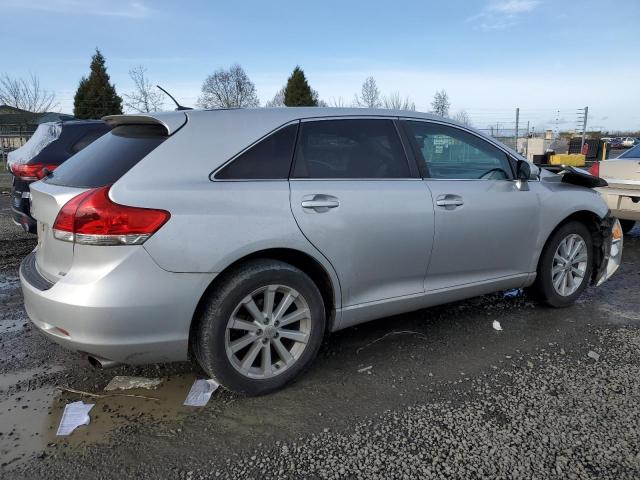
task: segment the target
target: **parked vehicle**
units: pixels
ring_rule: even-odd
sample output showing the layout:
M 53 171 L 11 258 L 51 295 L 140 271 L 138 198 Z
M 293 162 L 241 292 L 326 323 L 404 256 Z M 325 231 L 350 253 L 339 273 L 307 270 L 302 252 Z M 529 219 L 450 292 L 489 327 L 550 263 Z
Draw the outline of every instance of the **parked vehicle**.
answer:
M 611 150 L 612 149 L 620 149 L 624 148 L 623 145 L 622 139 L 618 138 L 614 138 L 609 142 Z
M 630 148 L 635 145 L 636 141 L 635 138 L 631 137 L 626 137 L 622 139 L 622 146 L 625 148 Z
M 95 365 L 180 361 L 193 357 L 208 374 L 230 390 L 254 396 L 280 388 L 307 368 L 316 355 L 324 334 L 374 319 L 501 290 L 526 287 L 552 307 L 570 306 L 590 282 L 600 285 L 617 269 L 622 251 L 622 232 L 595 190 L 568 183 L 574 177 L 542 171 L 496 140 L 448 119 L 415 112 L 364 109 L 282 108 L 176 112 L 105 117 L 112 130 L 32 187 L 33 216 L 38 220 L 39 247 L 22 262 L 20 275 L 26 309 L 35 326 L 61 345 L 86 354 Z
M 8 154 L 8 167 L 13 175 L 12 214 L 14 222 L 29 232 L 36 233 L 36 221 L 31 217 L 29 204 L 30 194 L 29 187 L 31 183 L 44 177 L 47 173 L 53 171 L 70 157 L 110 130 L 109 126 L 101 120 L 75 120 L 60 122 L 49 122 L 40 124 L 32 136 L 23 146 Z
M 640 219 L 640 145 L 636 145 L 616 158 L 596 163 L 591 168 L 591 173 L 606 180 L 609 186 L 598 189 L 608 205 L 613 215 L 619 219 L 624 233 L 631 231 Z

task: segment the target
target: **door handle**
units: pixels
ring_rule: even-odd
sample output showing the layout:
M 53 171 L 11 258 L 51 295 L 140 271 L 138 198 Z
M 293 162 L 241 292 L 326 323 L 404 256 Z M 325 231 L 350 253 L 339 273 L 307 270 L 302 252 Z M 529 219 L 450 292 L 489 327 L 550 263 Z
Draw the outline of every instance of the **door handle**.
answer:
M 464 204 L 463 198 L 457 195 L 449 194 L 441 195 L 436 198 L 436 205 L 447 208 L 455 208 Z
M 309 195 L 304 197 L 301 203 L 302 208 L 307 209 L 311 209 L 319 213 L 325 212 L 333 208 L 339 207 L 340 204 L 337 198 L 329 195 L 319 194 Z

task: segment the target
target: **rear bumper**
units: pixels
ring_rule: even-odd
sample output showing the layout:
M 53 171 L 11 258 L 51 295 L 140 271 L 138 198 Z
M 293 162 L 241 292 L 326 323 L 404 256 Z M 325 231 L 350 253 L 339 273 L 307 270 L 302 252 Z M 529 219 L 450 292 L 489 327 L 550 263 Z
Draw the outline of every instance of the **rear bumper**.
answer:
M 605 187 L 597 189 L 607 204 L 613 216 L 620 219 L 640 221 L 640 189 L 624 189 L 618 188 Z
M 37 277 L 43 278 L 37 271 L 33 252 L 21 263 L 20 276 L 26 311 L 35 326 L 51 339 L 65 348 L 121 363 L 138 364 L 187 360 L 189 329 L 195 309 L 203 292 L 213 278 L 214 274 L 191 274 L 167 272 L 156 265 L 146 251 L 140 247 L 90 247 L 94 249 L 115 250 L 118 257 L 105 262 L 98 258 L 94 264 L 85 268 L 74 265 L 64 277 L 55 283 L 38 282 Z M 99 257 L 102 252 L 89 252 Z

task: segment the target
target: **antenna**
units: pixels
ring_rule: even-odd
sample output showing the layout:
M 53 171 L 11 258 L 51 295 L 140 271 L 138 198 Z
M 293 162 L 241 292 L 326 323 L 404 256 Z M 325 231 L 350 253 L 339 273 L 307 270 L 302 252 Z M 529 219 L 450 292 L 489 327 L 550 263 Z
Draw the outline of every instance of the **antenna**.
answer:
M 159 85 L 155 86 L 160 89 L 163 92 L 169 97 L 170 97 L 172 101 L 176 104 L 177 108 L 175 109 L 178 111 L 188 110 L 192 110 L 193 108 L 180 105 L 172 95 L 167 91 Z

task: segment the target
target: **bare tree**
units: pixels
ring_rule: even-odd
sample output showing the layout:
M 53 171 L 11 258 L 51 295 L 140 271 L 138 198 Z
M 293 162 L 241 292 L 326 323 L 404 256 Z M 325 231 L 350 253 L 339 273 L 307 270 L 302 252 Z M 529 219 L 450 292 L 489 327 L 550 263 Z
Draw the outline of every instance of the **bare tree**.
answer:
M 346 108 L 350 106 L 343 98 L 344 97 L 333 97 L 329 103 L 330 108 L 331 107 L 338 108 Z
M 224 108 L 247 107 L 259 107 L 259 101 L 254 83 L 249 78 L 239 63 L 231 66 L 229 70 L 219 69 L 206 78 L 202 86 L 202 94 L 198 101 L 198 105 L 204 108 Z
M 384 97 L 383 102 L 384 108 L 396 110 L 408 110 L 415 111 L 415 103 L 408 97 L 402 98 L 399 92 L 395 91 L 397 92 L 392 92 L 387 96 Z
M 443 88 L 442 90 L 436 92 L 433 99 L 432 104 L 432 113 L 444 117 L 448 117 L 449 113 L 450 103 L 446 92 Z
M 459 110 L 452 118 L 452 119 L 462 124 L 467 126 L 471 126 L 471 121 L 469 116 L 465 110 Z
M 318 107 L 329 107 L 329 104 L 324 100 L 319 98 L 319 94 L 316 90 L 312 89 L 312 97 L 315 99 L 317 108 Z
M 38 77 L 32 74 L 27 79 L 23 78 L 14 78 L 4 74 L 0 79 L 0 103 L 29 112 L 37 114 L 43 113 L 49 111 L 57 106 L 55 99 L 55 94 L 42 88 Z
M 366 78 L 362 85 L 361 93 L 358 97 L 356 93 L 353 106 L 369 108 L 380 108 L 383 104 L 380 93 L 375 80 L 372 76 Z
M 265 107 L 269 108 L 278 107 L 284 107 L 285 105 L 284 101 L 285 95 L 285 87 L 283 86 L 274 96 L 272 100 L 268 101 L 265 105 Z
M 125 107 L 138 112 L 154 112 L 162 110 L 164 102 L 164 95 L 159 91 L 150 83 L 146 74 L 147 70 L 142 65 L 138 65 L 128 72 L 134 84 L 134 91 L 128 94 L 123 94 Z

